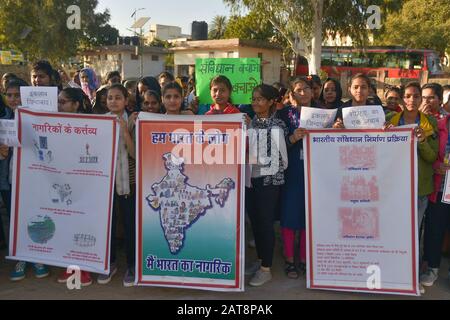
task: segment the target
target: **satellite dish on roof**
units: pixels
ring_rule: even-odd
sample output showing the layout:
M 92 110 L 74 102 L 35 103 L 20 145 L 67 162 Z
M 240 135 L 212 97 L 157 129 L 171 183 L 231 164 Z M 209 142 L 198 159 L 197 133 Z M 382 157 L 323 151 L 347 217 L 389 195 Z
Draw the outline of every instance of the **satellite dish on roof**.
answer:
M 146 23 L 150 20 L 150 17 L 142 17 L 140 18 L 130 27 L 134 29 L 143 28 Z

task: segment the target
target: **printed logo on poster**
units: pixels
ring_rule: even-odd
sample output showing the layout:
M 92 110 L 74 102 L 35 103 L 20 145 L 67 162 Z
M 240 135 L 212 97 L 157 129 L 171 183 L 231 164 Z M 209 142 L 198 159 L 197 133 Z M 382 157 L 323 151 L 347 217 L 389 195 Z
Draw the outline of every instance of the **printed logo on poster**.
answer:
M 34 151 L 36 157 L 39 162 L 46 163 L 51 163 L 54 159 L 53 153 L 51 149 L 49 149 L 48 144 L 48 137 L 44 136 L 38 136 L 38 141 L 34 139 L 33 141 Z
M 92 152 L 92 147 L 88 144 L 90 143 L 86 143 L 85 148 L 85 152 L 84 154 L 80 156 L 79 163 L 84 164 L 98 164 L 99 160 L 98 156 L 91 154 Z

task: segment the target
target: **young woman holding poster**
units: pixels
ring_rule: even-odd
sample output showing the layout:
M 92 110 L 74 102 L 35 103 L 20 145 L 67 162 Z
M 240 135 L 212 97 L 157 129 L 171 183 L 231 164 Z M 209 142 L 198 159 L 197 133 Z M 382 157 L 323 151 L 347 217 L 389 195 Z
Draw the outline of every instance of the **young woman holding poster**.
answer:
M 370 79 L 366 75 L 359 73 L 352 77 L 349 89 L 352 99 L 344 103 L 338 111 L 336 118 L 336 122 L 334 123 L 333 128 L 344 129 L 344 124 L 342 118 L 342 108 L 350 107 L 354 107 L 370 105 L 374 104 L 369 98 L 369 89 L 371 85 Z
M 436 160 L 438 156 L 438 150 L 439 144 L 437 132 L 438 132 L 436 119 L 419 111 L 422 101 L 421 88 L 418 82 L 413 82 L 406 85 L 403 97 L 405 107 L 402 112 L 388 115 L 386 119 L 388 123 L 387 127 L 418 124 L 415 130 L 415 134 L 418 140 L 418 224 L 421 225 L 424 214 L 428 204 L 428 196 L 434 191 L 433 178 L 434 171 L 433 164 Z
M 433 166 L 434 170 L 434 191 L 429 197 L 429 206 L 425 218 L 424 245 L 424 256 L 423 260 L 427 262 L 427 269 L 425 273 L 420 276 L 420 281 L 423 286 L 432 286 L 438 277 L 442 253 L 442 249 L 445 233 L 450 224 L 450 204 L 442 202 L 443 198 L 443 194 L 445 187 L 445 177 L 450 167 L 450 115 L 438 121 L 439 145 L 438 157 Z
M 5 145 L 0 145 L 0 193 L 7 212 L 8 217 L 10 217 L 11 211 L 11 193 L 12 171 L 12 161 L 11 163 L 13 149 Z M 26 82 L 20 79 L 14 78 L 5 83 L 5 103 L 0 97 L 0 119 L 9 120 L 14 119 L 14 111 L 21 104 L 20 91 L 20 86 L 29 86 Z M 0 219 L 0 249 L 6 248 L 6 237 L 3 226 L 1 216 Z
M 6 90 L 6 96 L 7 110 L 4 110 L 10 115 L 10 119 L 14 118 L 14 110 L 21 105 L 20 91 L 20 87 L 29 86 L 26 82 L 20 79 L 15 79 L 8 83 Z M 47 66 L 51 67 L 48 63 L 38 62 L 33 66 L 32 75 L 32 81 L 34 78 L 34 84 L 40 83 L 49 85 L 51 82 L 51 78 L 44 72 L 48 70 Z M 27 263 L 23 261 L 19 261 L 15 265 L 10 274 L 10 281 L 19 281 L 25 278 Z M 12 164 L 10 160 L 12 156 L 12 149 L 8 148 L 8 155 L 5 159 L 8 159 L 8 163 L 7 168 L 3 166 L 7 163 L 2 161 L 2 177 L 5 178 L 4 173 L 6 173 L 8 183 L 11 184 L 12 174 Z M 43 278 L 49 276 L 49 270 L 45 265 L 39 264 L 32 264 L 37 278 Z M 2 190 L 2 196 L 9 212 L 10 209 L 10 199 L 11 195 L 5 194 Z M 3 145 L 1 148 L 6 153 L 6 149 Z M 5 168 L 9 171 L 3 171 Z M 6 156 L 4 152 L 3 156 Z M 6 195 L 6 201 L 4 200 Z
M 59 94 L 58 99 L 58 111 L 68 113 L 91 113 L 91 109 L 89 106 L 85 106 L 85 102 L 86 98 L 84 92 L 79 88 L 67 88 L 62 90 Z M 92 281 L 91 274 L 86 271 L 81 271 L 81 285 L 85 287 L 91 285 Z M 65 271 L 57 278 L 58 283 L 66 283 L 68 279 L 72 274 Z
M 299 271 L 295 263 L 294 255 L 295 249 L 295 235 L 298 230 L 300 233 L 300 269 L 305 272 L 306 264 L 305 200 L 304 177 L 303 139 L 307 133 L 305 129 L 300 127 L 300 119 L 301 107 L 314 107 L 312 91 L 312 81 L 307 77 L 299 77 L 292 83 L 290 97 L 292 104 L 277 112 L 278 117 L 284 121 L 288 129 L 289 134 L 286 140 L 288 151 L 288 156 L 289 166 L 285 173 L 285 185 L 282 187 L 280 199 L 281 207 L 281 230 L 284 246 L 284 253 L 286 261 L 285 268 L 285 272 L 288 277 L 295 279 L 299 277 Z
M 55 71 L 49 62 L 44 60 L 40 60 L 33 64 L 31 72 L 31 81 L 32 85 L 36 87 L 43 86 L 56 86 L 56 82 L 54 78 L 55 74 Z M 10 274 L 10 281 L 19 281 L 25 278 L 27 263 L 23 261 L 20 261 L 16 263 L 13 271 Z M 50 273 L 48 267 L 42 264 L 38 263 L 32 263 L 36 278 L 43 278 L 48 277 Z
M 128 92 L 125 87 L 119 84 L 115 84 L 108 88 L 107 105 L 110 115 L 115 115 L 120 125 L 119 141 L 118 148 L 115 185 L 115 189 L 112 220 L 111 243 L 110 272 L 108 275 L 99 275 L 97 281 L 100 285 L 109 283 L 114 275 L 117 271 L 116 258 L 116 230 L 119 211 L 123 214 L 127 268 L 123 281 L 124 287 L 130 287 L 134 285 L 135 273 L 135 184 L 131 184 L 129 157 L 135 159 L 135 145 L 131 135 L 128 129 L 128 116 L 126 111 L 126 107 L 128 103 Z
M 281 187 L 284 183 L 284 171 L 289 166 L 285 141 L 288 133 L 285 123 L 276 117 L 276 100 L 279 95 L 277 90 L 271 86 L 263 84 L 253 89 L 252 106 L 256 114 L 249 126 L 254 134 L 250 136 L 251 145 L 259 146 L 257 153 L 267 148 L 267 152 L 261 156 L 271 157 L 270 163 L 265 165 L 257 163 L 251 165 L 251 187 L 246 190 L 246 195 L 248 203 L 248 210 L 256 245 L 258 260 L 247 270 L 246 274 L 254 274 L 249 284 L 253 286 L 261 286 L 272 279 L 271 271 L 275 241 L 274 224 Z M 260 159 L 257 154 L 253 154 L 255 160 Z M 260 141 L 262 133 L 267 136 Z M 277 163 L 276 171 L 271 167 Z M 261 147 L 260 142 L 267 145 Z M 276 142 L 271 140 L 277 138 Z

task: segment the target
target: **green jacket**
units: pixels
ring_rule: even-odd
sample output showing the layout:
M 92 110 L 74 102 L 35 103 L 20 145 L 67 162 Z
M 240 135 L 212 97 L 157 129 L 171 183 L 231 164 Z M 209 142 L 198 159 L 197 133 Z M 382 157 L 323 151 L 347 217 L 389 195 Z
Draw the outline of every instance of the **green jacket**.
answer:
M 424 129 L 427 139 L 422 143 L 418 143 L 418 196 L 426 196 L 434 192 L 434 188 L 433 177 L 434 173 L 433 164 L 437 159 L 439 146 L 437 121 L 434 117 L 425 115 L 420 112 L 421 118 L 420 123 L 420 127 Z M 403 113 L 393 113 L 386 115 L 386 120 L 395 126 L 396 126 Z

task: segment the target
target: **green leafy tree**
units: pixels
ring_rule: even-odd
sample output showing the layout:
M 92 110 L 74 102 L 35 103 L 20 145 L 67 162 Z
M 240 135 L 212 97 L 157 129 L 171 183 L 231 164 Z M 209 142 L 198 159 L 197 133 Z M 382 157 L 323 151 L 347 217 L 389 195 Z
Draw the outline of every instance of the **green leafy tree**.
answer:
M 0 47 L 15 49 L 24 53 L 29 60 L 46 59 L 58 64 L 77 54 L 79 48 L 86 48 L 104 44 L 110 44 L 115 43 L 118 31 L 107 24 L 110 18 L 109 10 L 102 13 L 95 13 L 99 0 L 35 0 L 31 1 L 21 0 L 1 0 L 0 5 Z M 66 9 L 74 5 L 79 8 L 80 28 L 69 28 L 68 22 L 73 14 Z
M 209 39 L 223 39 L 225 32 L 227 24 L 227 18 L 228 17 L 219 15 L 214 17 L 210 25 L 210 30 L 208 36 Z
M 224 34 L 224 38 L 230 39 L 233 38 L 247 39 L 266 40 L 271 38 L 275 35 L 275 31 L 272 25 L 267 20 L 263 20 L 259 19 L 257 12 L 252 11 L 248 15 L 244 16 L 239 16 L 235 15 L 230 18 L 227 24 Z
M 295 53 L 305 56 L 308 60 L 311 74 L 317 74 L 320 69 L 322 44 L 324 35 L 329 34 L 334 36 L 338 33 L 351 36 L 358 43 L 363 44 L 367 43 L 369 33 L 367 29 L 367 21 L 370 15 L 366 9 L 371 5 L 378 5 L 382 12 L 398 9 L 400 1 L 385 0 L 265 0 L 224 0 L 225 3 L 231 6 L 232 10 L 238 12 L 242 9 L 247 9 L 259 13 L 260 19 L 269 21 L 273 26 L 284 38 Z
M 412 48 L 419 48 L 434 49 L 443 55 L 450 46 L 450 4 L 448 1 L 436 0 L 405 0 L 400 11 L 389 14 L 383 27 L 379 33 L 375 35 L 375 43 L 385 45 L 400 45 Z
M 230 17 L 225 31 L 224 38 L 231 39 L 231 38 L 248 39 L 261 40 L 268 41 L 280 47 L 283 51 L 282 57 L 284 65 L 289 65 L 292 58 L 293 52 L 286 40 L 281 36 L 269 21 L 260 18 L 259 14 L 254 11 L 250 11 L 247 15 L 243 16 L 234 15 Z

